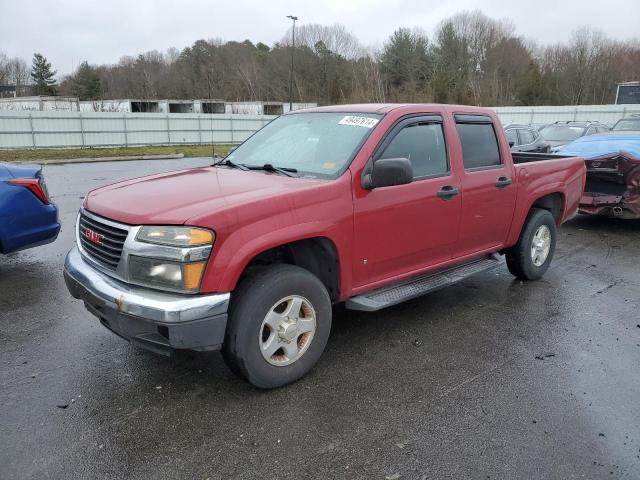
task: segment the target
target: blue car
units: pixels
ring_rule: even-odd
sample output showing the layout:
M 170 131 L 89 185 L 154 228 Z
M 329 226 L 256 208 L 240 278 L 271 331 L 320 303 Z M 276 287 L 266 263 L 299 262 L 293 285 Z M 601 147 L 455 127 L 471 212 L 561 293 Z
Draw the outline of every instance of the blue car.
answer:
M 580 156 L 589 159 L 606 155 L 625 153 L 633 157 L 640 158 L 640 132 L 628 132 L 618 131 L 581 137 L 566 145 L 558 149 L 557 153 L 561 155 L 576 156 Z
M 0 253 L 6 254 L 52 242 L 57 238 L 60 228 L 57 207 L 50 202 L 40 165 L 22 165 L 0 164 Z

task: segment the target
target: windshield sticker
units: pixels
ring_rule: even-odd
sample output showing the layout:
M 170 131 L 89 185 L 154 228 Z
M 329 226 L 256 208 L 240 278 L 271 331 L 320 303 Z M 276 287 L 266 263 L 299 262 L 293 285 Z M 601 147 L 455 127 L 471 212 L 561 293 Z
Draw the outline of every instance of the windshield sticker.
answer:
M 377 124 L 379 120 L 375 118 L 358 116 L 345 116 L 338 122 L 340 125 L 359 126 L 359 127 L 372 128 Z
M 327 170 L 331 170 L 335 169 L 337 165 L 336 162 L 325 162 L 320 166 L 324 169 Z

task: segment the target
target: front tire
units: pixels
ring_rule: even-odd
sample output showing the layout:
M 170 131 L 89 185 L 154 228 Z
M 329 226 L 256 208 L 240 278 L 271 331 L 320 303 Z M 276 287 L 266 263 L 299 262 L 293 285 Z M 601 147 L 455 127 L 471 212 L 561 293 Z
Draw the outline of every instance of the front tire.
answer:
M 280 387 L 298 380 L 312 369 L 319 359 L 326 345 L 330 333 L 332 312 L 330 299 L 326 289 L 320 280 L 308 271 L 294 265 L 273 265 L 258 271 L 242 281 L 232 295 L 228 322 L 222 351 L 223 357 L 230 369 L 256 387 L 267 389 Z
M 512 274 L 521 280 L 535 280 L 541 278 L 548 269 L 553 257 L 556 244 L 557 230 L 554 218 L 549 211 L 541 209 L 533 209 L 528 217 L 517 244 L 505 251 L 507 267 Z

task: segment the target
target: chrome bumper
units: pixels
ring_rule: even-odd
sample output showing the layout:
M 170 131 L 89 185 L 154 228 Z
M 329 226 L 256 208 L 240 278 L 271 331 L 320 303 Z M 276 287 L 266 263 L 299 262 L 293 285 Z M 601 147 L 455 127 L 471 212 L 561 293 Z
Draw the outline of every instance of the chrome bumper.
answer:
M 83 300 L 87 309 L 99 318 L 104 325 L 115 333 L 145 348 L 168 354 L 172 348 L 200 350 L 212 350 L 219 349 L 224 339 L 230 293 L 206 295 L 183 295 L 172 293 L 166 293 L 129 285 L 114 279 L 96 270 L 83 259 L 78 249 L 74 247 L 66 256 L 64 270 L 64 277 L 69 291 L 74 298 Z

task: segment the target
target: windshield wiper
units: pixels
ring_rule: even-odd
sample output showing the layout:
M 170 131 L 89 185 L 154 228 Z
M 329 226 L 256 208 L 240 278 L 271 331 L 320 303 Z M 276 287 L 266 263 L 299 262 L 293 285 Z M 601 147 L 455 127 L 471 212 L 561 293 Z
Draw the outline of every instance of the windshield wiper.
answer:
M 297 177 L 298 170 L 294 168 L 286 167 L 276 167 L 271 164 L 267 163 L 261 166 L 255 166 L 251 165 L 246 167 L 251 170 L 261 170 L 271 172 L 275 172 L 291 177 Z
M 230 160 L 226 159 L 221 160 L 213 163 L 212 166 L 226 166 L 243 170 L 249 170 L 249 168 L 243 164 L 239 164 L 235 163 Z

